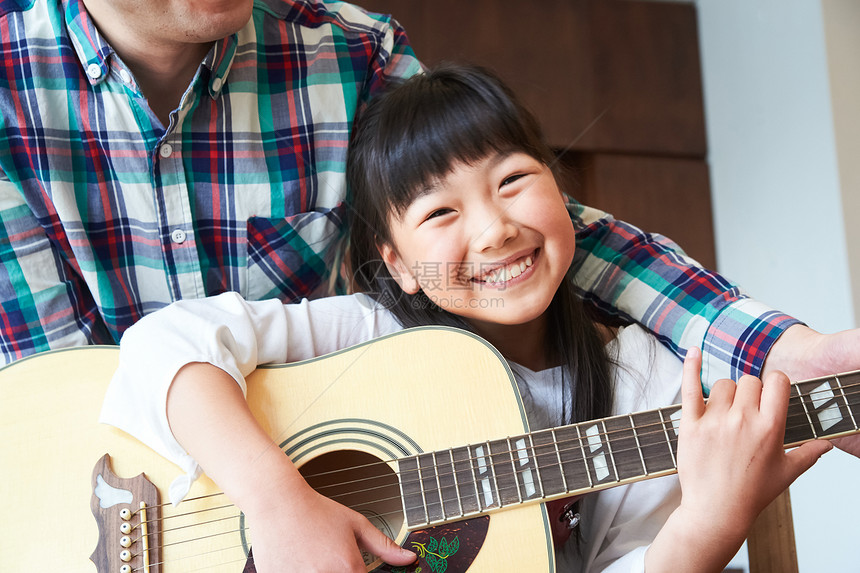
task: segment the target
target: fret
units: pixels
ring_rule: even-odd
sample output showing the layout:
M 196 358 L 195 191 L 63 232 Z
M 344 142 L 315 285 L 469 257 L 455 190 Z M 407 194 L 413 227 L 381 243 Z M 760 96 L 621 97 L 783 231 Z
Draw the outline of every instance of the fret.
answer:
M 677 469 L 677 442 L 681 410 L 679 405 L 658 410 L 660 416 L 662 429 L 672 458 L 672 467 Z
M 840 393 L 850 416 L 854 429 L 860 429 L 860 372 L 856 372 L 849 374 L 841 375 L 836 378 Z
M 815 429 L 810 418 L 803 400 L 800 388 L 795 385 L 790 389 L 793 395 L 791 395 L 787 412 L 786 429 L 784 437 L 784 443 L 789 444 L 796 443 L 816 438 Z
M 860 371 L 838 376 L 838 383 L 840 391 L 855 428 L 860 430 Z
M 660 411 L 651 411 L 632 414 L 633 423 L 636 429 L 635 433 L 639 444 L 646 475 L 675 469 L 675 462 L 668 433 L 665 431 L 664 422 Z
M 587 468 L 585 455 L 580 435 L 576 425 L 560 428 L 556 428 L 555 433 L 558 439 L 558 453 L 560 458 L 564 480 L 568 492 L 593 486 L 592 480 Z
M 497 496 L 498 489 L 493 472 L 491 459 L 489 455 L 488 446 L 482 445 L 471 447 L 472 456 L 471 461 L 473 470 L 477 486 L 478 494 L 478 501 L 481 510 L 499 507 Z
M 398 460 L 398 467 L 400 475 L 400 487 L 404 513 L 408 526 L 412 526 L 429 523 L 423 491 L 421 485 L 420 475 L 416 455 Z
M 617 474 L 613 474 L 614 466 L 610 469 L 611 457 L 611 453 L 605 441 L 605 426 L 600 422 L 583 425 L 578 425 L 577 428 L 583 427 L 585 437 L 583 441 L 583 450 L 586 461 L 586 466 L 589 472 L 593 484 L 599 484 L 613 481 L 617 481 Z
M 594 482 L 592 476 L 588 469 L 587 459 L 587 455 L 581 434 L 578 426 L 575 426 L 577 434 L 577 439 L 582 456 L 582 464 L 585 469 L 586 475 L 588 482 L 589 487 L 594 487 Z
M 566 485 L 562 469 L 562 463 L 558 448 L 557 438 L 554 430 L 538 431 L 531 435 L 533 446 L 534 461 L 540 477 L 541 488 L 544 496 L 551 496 L 569 491 Z
M 454 461 L 455 475 L 456 482 L 459 484 L 459 500 L 463 515 L 478 512 L 481 508 L 478 499 L 479 492 L 472 465 L 470 449 L 467 447 L 459 447 L 452 450 L 452 456 Z
M 635 446 L 638 453 L 639 459 L 641 464 L 643 475 L 647 475 L 647 470 L 644 457 L 633 418 L 631 413 L 627 417 L 630 424 L 635 442 Z
M 522 502 L 516 477 L 514 463 L 510 446 L 507 440 L 496 440 L 488 444 L 491 453 L 491 457 L 496 483 L 499 500 L 502 506 L 519 503 Z
M 645 468 L 637 442 L 631 421 L 630 416 L 619 416 L 604 420 L 603 424 L 606 431 L 605 437 L 609 447 L 617 477 L 620 480 L 641 476 L 646 473 Z
M 419 469 L 421 480 L 421 486 L 424 497 L 428 523 L 444 520 L 445 518 L 442 508 L 439 485 L 437 478 L 437 474 L 434 453 L 418 454 Z
M 462 510 L 452 458 L 451 449 L 435 453 L 437 476 L 442 500 L 443 512 L 446 518 L 453 516 L 462 516 Z
M 540 473 L 534 457 L 528 453 L 534 451 L 530 435 L 526 435 L 515 438 L 508 439 L 513 454 L 514 462 L 514 471 L 519 489 L 519 495 L 522 500 L 526 500 L 536 498 L 543 497 L 543 492 Z
M 839 381 L 835 378 L 825 378 L 798 383 L 793 387 L 800 398 L 811 433 L 815 437 L 824 437 L 857 429 L 852 420 L 852 414 L 839 386 Z M 797 422 L 794 418 L 787 422 L 786 437 L 796 438 L 794 427 Z M 792 434 L 789 434 L 788 425 L 792 425 Z

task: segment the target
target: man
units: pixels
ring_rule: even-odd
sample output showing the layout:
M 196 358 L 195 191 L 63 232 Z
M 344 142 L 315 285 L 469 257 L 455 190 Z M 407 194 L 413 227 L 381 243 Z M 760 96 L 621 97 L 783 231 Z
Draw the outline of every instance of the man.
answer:
M 211 0 L 205 3 L 188 0 L 0 0 L 0 37 L 4 64 L 0 72 L 0 300 L 0 347 L 6 362 L 50 348 L 118 341 L 125 329 L 142 316 L 174 300 L 237 291 L 248 298 L 292 300 L 329 292 L 331 268 L 339 268 L 335 245 L 343 230 L 344 161 L 350 126 L 357 109 L 389 80 L 417 73 L 421 68 L 402 29 L 388 17 L 366 14 L 353 6 L 284 0 Z M 748 298 L 721 276 L 700 269 L 673 246 L 595 211 L 574 205 L 571 211 L 578 230 L 578 282 L 587 299 L 606 312 L 643 323 L 680 355 L 690 346 L 702 346 L 706 356 L 703 377 L 707 382 L 780 367 L 795 379 L 860 367 L 855 332 L 827 338 Z

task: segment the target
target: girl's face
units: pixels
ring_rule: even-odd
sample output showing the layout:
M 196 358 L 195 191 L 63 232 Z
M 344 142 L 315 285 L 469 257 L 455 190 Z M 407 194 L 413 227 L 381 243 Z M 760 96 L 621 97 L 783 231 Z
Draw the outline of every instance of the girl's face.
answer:
M 542 318 L 571 263 L 575 248 L 574 230 L 561 193 L 549 168 L 525 153 L 492 154 L 474 165 L 456 164 L 451 173 L 415 199 L 401 216 L 391 215 L 389 221 L 392 244 L 380 246 L 380 252 L 391 274 L 407 293 L 413 294 L 420 289 L 438 306 L 478 326 L 485 324 L 522 325 Z

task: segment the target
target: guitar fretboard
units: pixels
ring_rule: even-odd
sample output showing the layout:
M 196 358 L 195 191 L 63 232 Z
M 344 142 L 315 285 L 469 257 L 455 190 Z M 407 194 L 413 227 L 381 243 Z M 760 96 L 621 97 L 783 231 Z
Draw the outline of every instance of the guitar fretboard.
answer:
M 485 513 L 516 504 L 547 501 L 677 472 L 676 455 L 681 406 L 675 406 L 538 431 L 518 436 L 416 455 L 399 460 L 400 484 L 407 527 L 413 529 Z M 813 439 L 860 432 L 860 376 L 859 372 L 805 381 L 792 385 L 784 442 L 787 448 Z

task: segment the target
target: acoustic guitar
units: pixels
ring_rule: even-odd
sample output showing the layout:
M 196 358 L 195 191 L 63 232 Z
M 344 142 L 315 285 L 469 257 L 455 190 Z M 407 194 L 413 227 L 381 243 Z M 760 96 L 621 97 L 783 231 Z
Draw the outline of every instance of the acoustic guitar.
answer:
M 555 570 L 551 523 L 544 502 L 676 472 L 675 457 L 680 406 L 530 432 L 513 376 L 498 352 L 479 337 L 445 327 L 415 328 L 316 359 L 293 364 L 260 367 L 248 379 L 248 401 L 255 416 L 318 491 L 363 513 L 384 532 L 420 555 L 410 567 L 378 566 L 375 571 L 437 573 Z M 118 348 L 97 346 L 47 352 L 14 363 L 0 370 L 0 437 L 0 571 L 7 573 L 41 571 L 106 573 L 253 572 L 252 537 L 243 516 L 205 475 L 195 482 L 186 500 L 175 507 L 167 503 L 167 489 L 180 470 L 125 433 L 97 422 L 102 397 L 118 361 Z M 817 437 L 830 437 L 857 432 L 860 418 L 860 372 L 794 384 L 785 438 L 786 447 Z

